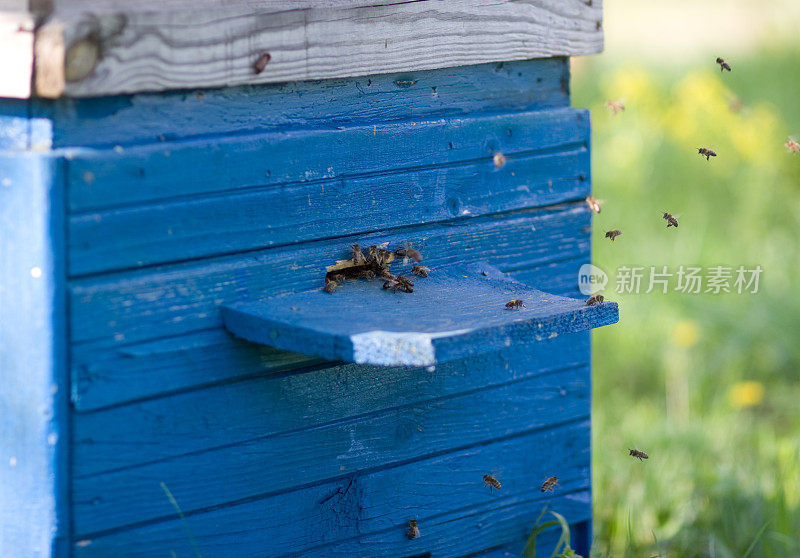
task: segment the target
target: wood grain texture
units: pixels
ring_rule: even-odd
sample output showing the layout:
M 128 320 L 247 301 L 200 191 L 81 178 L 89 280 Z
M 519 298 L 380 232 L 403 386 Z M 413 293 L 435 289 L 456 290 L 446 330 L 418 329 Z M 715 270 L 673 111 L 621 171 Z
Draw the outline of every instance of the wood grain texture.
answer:
M 93 343 L 97 347 L 107 347 L 222 326 L 220 305 L 241 302 L 262 296 L 275 296 L 319 287 L 327 265 L 349 256 L 350 245 L 354 242 L 366 245 L 388 242 L 395 247 L 409 241 L 424 255 L 426 264 L 434 266 L 472 260 L 485 260 L 502 270 L 508 265 L 534 265 L 576 257 L 589 252 L 589 235 L 582 230 L 590 224 L 590 212 L 583 202 L 546 209 L 540 209 L 497 216 L 480 217 L 462 222 L 436 224 L 367 235 L 309 243 L 288 249 L 268 250 L 170 266 L 163 268 L 74 281 L 69 284 L 73 344 Z
M 38 99 L 31 102 L 34 114 L 51 122 L 54 147 L 125 147 L 150 143 L 165 143 L 164 148 L 171 149 L 176 140 L 282 132 L 293 130 L 334 130 L 412 120 L 421 121 L 481 114 L 519 112 L 569 106 L 569 59 L 555 58 L 494 63 L 400 74 L 385 74 L 353 78 L 217 89 L 201 91 L 185 91 L 85 99 L 63 98 L 56 101 Z
M 586 146 L 575 144 L 563 150 L 507 155 L 505 165 L 497 170 L 489 153 L 474 162 L 411 170 L 391 169 L 358 177 L 343 176 L 333 179 L 264 187 L 239 193 L 226 193 L 130 208 L 112 209 L 73 216 L 69 223 L 70 274 L 76 276 L 200 258 L 412 225 L 472 217 L 584 199 L 589 193 L 589 154 Z M 173 173 L 190 172 L 189 167 L 174 166 Z M 335 147 L 358 150 L 338 141 Z M 396 163 L 391 157 L 373 159 Z
M 76 460 L 81 462 L 76 473 L 84 477 L 244 442 L 288 432 L 312 428 L 358 416 L 365 416 L 400 406 L 422 405 L 427 401 L 560 371 L 574 370 L 588 365 L 589 335 L 582 333 L 541 341 L 541 346 L 530 343 L 494 353 L 479 355 L 438 366 L 434 373 L 419 367 L 368 367 L 357 365 L 332 365 L 285 374 L 248 378 L 237 382 L 174 394 L 163 394 L 158 398 L 77 414 L 75 418 Z M 118 450 L 119 440 L 125 440 L 131 449 Z M 104 456 L 102 460 L 92 459 L 99 452 Z M 364 392 L 362 397 L 354 398 L 351 394 Z
M 288 447 L 291 441 L 302 435 L 310 442 L 315 430 L 275 438 L 270 445 L 288 449 L 284 457 L 271 459 L 271 452 L 249 443 L 232 448 L 204 454 L 205 460 L 190 455 L 178 460 L 95 477 L 92 481 L 75 480 L 76 537 L 90 538 L 134 519 L 146 525 L 173 519 L 176 514 L 159 486 L 163 481 L 175 496 L 184 513 L 191 516 L 264 500 L 274 504 L 293 502 L 303 510 L 295 520 L 317 515 L 311 526 L 330 513 L 320 500 L 348 482 L 367 483 L 364 492 L 368 499 L 351 507 L 343 502 L 342 517 L 324 533 L 330 542 L 404 522 L 404 515 L 416 507 L 437 514 L 479 502 L 490 502 L 524 492 L 537 491 L 548 470 L 569 482 L 578 482 L 572 488 L 586 488 L 589 483 L 589 422 L 577 414 L 579 406 L 588 411 L 588 388 L 583 388 L 583 405 L 570 402 L 577 394 L 562 395 L 562 425 L 539 430 L 546 406 L 526 407 L 530 413 L 513 413 L 510 402 L 503 405 L 501 397 L 514 390 L 489 389 L 479 393 L 419 407 L 412 415 L 394 413 L 399 423 L 386 422 L 381 433 L 369 418 L 325 430 L 347 429 L 351 432 L 342 439 L 333 434 L 325 444 Z M 473 433 L 467 424 L 477 420 L 475 410 L 460 406 L 469 402 L 498 403 L 498 411 L 513 424 L 506 426 L 487 415 L 490 423 Z M 312 546 L 308 532 L 301 529 L 276 536 L 276 542 L 293 541 L 291 550 Z M 490 472 L 503 482 L 505 489 L 495 495 L 482 486 L 482 475 Z M 448 414 L 462 417 L 443 426 L 436 422 Z M 536 404 L 527 395 L 516 395 L 516 403 Z M 278 517 L 276 513 L 257 516 L 269 521 Z M 577 390 L 577 379 L 564 389 Z M 223 514 L 214 512 L 211 517 L 219 522 Z M 252 526 L 267 527 L 261 522 L 249 521 Z M 526 430 L 524 416 L 533 421 Z M 561 450 L 575 459 L 564 459 Z M 369 486 L 372 479 L 384 482 Z M 309 509 L 312 500 L 319 509 Z
M 272 7 L 239 5 L 205 9 L 145 10 L 129 9 L 112 13 L 95 13 L 84 11 L 57 12 L 51 18 L 63 24 L 67 50 L 66 75 L 75 74 L 80 78 L 67 82 L 63 93 L 69 96 L 94 96 L 147 91 L 333 78 L 461 66 L 489 62 L 587 54 L 602 51 L 603 33 L 597 24 L 601 19 L 600 1 L 589 3 L 579 0 L 472 1 L 450 0 L 435 2 L 429 0 L 385 5 L 277 10 Z M 70 49 L 76 50 L 87 41 L 96 43 L 94 60 L 74 62 L 90 69 L 73 73 L 70 67 Z M 272 58 L 263 72 L 254 72 L 254 62 L 267 51 Z
M 319 556 L 329 555 L 326 547 L 337 543 L 355 547 L 360 537 L 369 536 L 393 545 L 380 553 L 363 548 L 370 556 L 407 556 L 423 551 L 438 539 L 443 540 L 438 555 L 469 529 L 484 533 L 485 538 L 474 542 L 473 550 L 524 540 L 522 521 L 512 531 L 502 530 L 508 507 L 524 506 L 531 515 L 527 519 L 528 530 L 546 502 L 575 522 L 589 518 L 588 422 L 579 422 L 560 428 L 422 460 L 375 472 L 346 475 L 327 483 L 188 515 L 188 524 L 195 534 L 203 556 L 279 556 L 305 549 Z M 190 548 L 184 529 L 173 513 L 162 520 L 108 533 L 83 536 L 73 550 L 77 558 L 107 556 L 113 549 L 130 558 L 166 554 L 173 550 L 183 556 Z M 543 496 L 537 489 L 541 477 L 555 470 L 564 481 L 560 494 Z M 480 480 L 488 468 L 504 480 L 504 490 L 490 493 Z M 423 536 L 414 542 L 405 538 L 407 519 L 417 517 Z M 565 462 L 551 447 L 570 453 L 575 458 Z M 491 527 L 480 518 L 493 513 L 496 524 Z M 450 548 L 447 555 L 456 555 Z
M 331 360 L 388 366 L 405 365 L 428 366 L 473 354 L 495 351 L 505 346 L 517 345 L 521 340 L 540 340 L 618 322 L 618 306 L 612 302 L 587 306 L 584 300 L 555 296 L 514 281 L 492 266 L 481 262 L 431 268 L 429 277 L 417 279 L 412 293 L 396 293 L 378 288 L 383 280 L 350 282 L 340 286 L 332 296 L 320 289 L 278 297 L 264 298 L 222 306 L 222 314 L 226 329 L 238 337 L 261 344 Z M 512 300 L 522 300 L 522 308 L 510 309 L 505 305 Z
M 545 111 L 504 114 L 493 117 L 445 118 L 329 130 L 307 131 L 302 130 L 263 135 L 214 138 L 168 145 L 151 145 L 133 148 L 67 151 L 70 210 L 85 212 L 102 208 L 128 206 L 150 201 L 175 199 L 214 193 L 228 193 L 258 187 L 298 183 L 350 180 L 393 170 L 431 170 L 466 162 L 489 161 L 495 152 L 529 154 L 585 145 L 589 132 L 588 111 L 564 108 Z
M 66 420 L 68 389 L 65 361 L 66 344 L 64 239 L 63 170 L 55 158 L 18 151 L 0 153 L 0 222 L 3 228 L 0 244 L 0 368 L 2 379 L 0 394 L 0 547 L 0 556 L 58 556 L 68 538 L 67 475 L 66 448 L 69 438 Z
M 95 410 L 146 399 L 156 398 L 250 377 L 277 373 L 290 369 L 298 371 L 321 366 L 327 370 L 331 365 L 304 355 L 286 352 L 236 339 L 220 327 L 164 338 L 100 349 L 90 344 L 73 347 L 71 355 L 72 373 L 72 402 L 77 410 Z M 576 359 L 590 349 L 575 334 L 522 345 L 544 362 L 565 358 L 564 365 L 577 363 Z M 538 274 L 535 268 L 526 268 L 524 277 L 529 284 L 545 284 L 549 292 L 570 296 L 579 296 L 575 281 L 577 272 L 584 259 L 560 263 L 558 280 L 551 279 L 551 265 Z M 402 377 L 398 371 L 390 373 Z

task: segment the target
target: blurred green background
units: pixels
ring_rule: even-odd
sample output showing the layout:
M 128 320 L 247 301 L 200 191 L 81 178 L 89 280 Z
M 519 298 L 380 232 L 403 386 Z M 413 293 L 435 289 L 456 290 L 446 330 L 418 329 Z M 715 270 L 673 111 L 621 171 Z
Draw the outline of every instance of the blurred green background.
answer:
M 594 332 L 594 556 L 800 557 L 800 288 L 800 154 L 789 153 L 784 145 L 790 135 L 800 140 L 800 1 L 635 2 L 630 0 L 604 1 L 605 53 L 573 60 L 573 105 L 592 109 L 594 195 L 604 201 L 602 213 L 594 218 L 594 263 L 610 274 L 605 296 L 620 303 L 621 323 Z M 681 266 L 763 267 L 757 294 L 686 294 L 674 291 L 676 277 L 671 278 L 669 294 L 615 294 L 615 270 L 621 266 L 658 267 L 674 272 Z M 666 229 L 663 211 L 681 214 L 679 229 Z M 628 447 L 647 451 L 651 458 L 643 463 L 626 455 Z M 707 162 L 697 152 L 697 147 L 713 147 L 719 156 Z M 627 109 L 614 116 L 604 103 L 620 99 Z M 734 70 L 723 75 L 714 61 L 718 55 L 727 59 Z M 624 233 L 613 244 L 602 236 L 612 228 Z

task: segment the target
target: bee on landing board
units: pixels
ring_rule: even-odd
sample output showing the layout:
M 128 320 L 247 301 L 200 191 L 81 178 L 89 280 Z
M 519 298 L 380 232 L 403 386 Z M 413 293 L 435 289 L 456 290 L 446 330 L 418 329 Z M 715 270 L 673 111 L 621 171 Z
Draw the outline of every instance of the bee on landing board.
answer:
M 427 278 L 429 274 L 429 268 L 422 266 L 413 266 L 411 269 L 412 273 L 413 273 L 418 276 L 425 278 Z
M 501 490 L 501 484 L 496 478 L 488 474 L 483 475 L 484 486 L 490 486 L 490 493 L 494 489 Z
M 671 226 L 678 227 L 678 224 L 677 217 L 667 212 L 663 213 L 663 218 L 668 222 L 667 227 L 668 228 Z
M 610 100 L 605 103 L 606 108 L 612 111 L 612 116 L 616 115 L 620 112 L 625 110 L 625 105 L 619 100 L 612 101 Z
M 789 137 L 784 145 L 789 152 L 794 153 L 800 153 L 800 143 L 793 138 Z
M 408 522 L 409 528 L 407 532 L 407 537 L 411 540 L 420 537 L 420 531 L 418 527 L 417 520 L 415 519 L 409 519 Z
M 384 283 L 383 288 L 394 292 L 401 291 L 408 293 L 413 293 L 413 281 L 407 277 L 402 275 L 398 275 L 392 278 L 388 278 Z
M 333 294 L 338 286 L 337 282 L 326 278 L 326 282 L 324 288 L 323 287 L 324 292 L 331 294 Z
M 604 300 L 604 296 L 602 295 L 594 295 L 587 300 L 586 303 L 587 306 L 591 306 L 596 304 L 600 305 L 603 304 Z
M 702 156 L 706 156 L 708 162 L 708 159 L 709 161 L 711 156 L 716 157 L 717 153 L 713 150 L 708 148 L 698 148 L 698 153 Z
M 363 265 L 367 262 L 362 252 L 361 247 L 357 244 L 353 244 L 352 247 L 353 256 L 352 260 L 354 265 L 358 266 Z
M 637 449 L 629 449 L 629 455 L 639 459 L 641 461 L 645 459 L 649 459 L 649 458 L 648 454 L 644 452 Z
M 598 214 L 601 212 L 601 208 L 600 203 L 597 199 L 591 196 L 587 196 L 585 200 L 587 204 L 591 210 Z
M 506 309 L 513 309 L 526 308 L 522 300 L 516 299 L 517 300 L 512 300 L 506 303 L 505 305 Z
M 717 57 L 716 59 L 716 63 L 720 65 L 721 72 L 723 72 L 726 70 L 730 72 L 731 68 L 729 64 L 723 59 L 721 57 Z
M 622 235 L 621 231 L 619 230 L 612 230 L 605 233 L 605 238 L 609 238 L 612 242 L 614 241 L 616 237 Z
M 551 491 L 552 492 L 554 488 L 558 483 L 558 479 L 555 475 L 551 477 L 547 478 L 544 482 L 541 487 L 541 492 Z

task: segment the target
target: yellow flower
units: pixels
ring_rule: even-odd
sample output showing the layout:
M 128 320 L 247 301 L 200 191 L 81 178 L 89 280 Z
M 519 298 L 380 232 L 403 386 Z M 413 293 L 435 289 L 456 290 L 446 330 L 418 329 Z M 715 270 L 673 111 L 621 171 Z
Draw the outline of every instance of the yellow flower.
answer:
M 684 348 L 688 348 L 696 344 L 699 337 L 699 329 L 694 321 L 688 320 L 684 320 L 677 323 L 672 330 L 672 341 L 674 345 Z
M 755 381 L 736 382 L 730 389 L 728 395 L 729 400 L 732 406 L 740 409 L 757 405 L 763 401 L 765 389 L 762 383 Z

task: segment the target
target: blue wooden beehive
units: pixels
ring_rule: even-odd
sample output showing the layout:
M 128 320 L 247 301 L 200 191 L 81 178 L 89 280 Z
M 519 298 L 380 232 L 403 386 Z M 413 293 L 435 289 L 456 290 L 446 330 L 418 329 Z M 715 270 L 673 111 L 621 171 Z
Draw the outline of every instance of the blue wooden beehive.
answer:
M 589 112 L 569 107 L 569 55 L 598 52 L 602 46 L 600 2 L 319 0 L 142 2 L 55 0 L 0 4 L 0 56 L 9 63 L 0 97 L 0 556 L 148 557 L 229 556 L 432 557 L 518 553 L 545 503 L 571 521 L 574 548 L 587 556 L 590 537 L 590 328 L 617 321 L 617 305 L 586 306 L 576 287 L 578 268 L 590 260 Z M 381 281 L 346 282 L 332 295 L 321 291 L 327 266 L 350 257 L 351 244 L 417 248 L 431 272 L 408 293 L 381 289 Z M 554 494 L 540 492 L 541 482 L 553 474 L 561 480 Z M 398 257 L 391 272 L 408 274 L 411 264 Z M 499 491 L 483 486 L 486 473 L 503 483 Z M 408 538 L 408 520 L 416 519 L 421 536 Z M 524 299 L 526 308 L 505 309 L 511 299 Z

